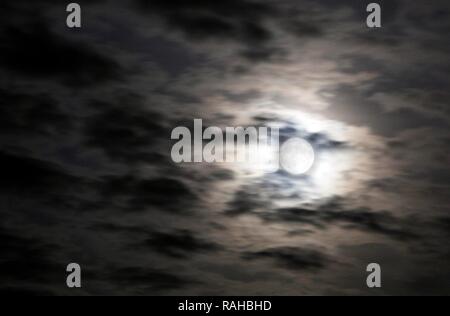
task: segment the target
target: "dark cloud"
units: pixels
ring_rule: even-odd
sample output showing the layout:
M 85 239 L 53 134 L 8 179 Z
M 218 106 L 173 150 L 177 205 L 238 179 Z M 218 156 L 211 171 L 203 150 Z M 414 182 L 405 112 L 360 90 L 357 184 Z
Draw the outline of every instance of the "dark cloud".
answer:
M 149 229 L 148 227 L 140 226 L 127 226 L 118 224 L 102 222 L 92 224 L 91 228 L 92 230 L 97 231 L 105 232 L 114 234 L 121 233 L 126 233 L 135 235 L 136 234 L 147 234 L 149 233 Z
M 260 195 L 256 192 L 252 192 L 252 190 L 249 186 L 248 188 L 242 188 L 235 193 L 233 199 L 228 203 L 228 207 L 225 213 L 229 216 L 236 216 L 250 213 L 262 207 L 267 207 L 267 201 L 261 199 Z
M 395 192 L 400 190 L 401 189 L 401 185 L 398 179 L 388 178 L 383 178 L 379 179 L 376 179 L 372 180 L 367 183 L 367 186 L 371 189 L 379 190 L 383 192 Z
M 32 136 L 37 133 L 51 134 L 56 132 L 60 133 L 64 133 L 70 130 L 72 123 L 69 118 L 60 108 L 57 101 L 47 94 L 39 94 L 35 95 L 26 93 L 16 93 L 2 89 L 0 89 L 0 101 L 3 105 L 0 109 L 0 129 L 5 133 L 10 134 Z
M 44 289 L 50 284 L 58 284 L 60 276 L 64 274 L 64 265 L 59 266 L 52 258 L 53 254 L 59 250 L 57 246 L 41 242 L 37 239 L 26 238 L 7 232 L 3 229 L 0 229 L 0 246 L 2 250 L 2 255 L 0 259 L 0 278 L 2 281 L 2 287 L 7 286 L 13 286 L 18 291 L 36 291 L 28 289 L 31 283 Z
M 281 209 L 276 211 L 274 215 L 263 216 L 265 219 L 279 221 L 279 220 L 292 223 L 296 222 L 300 223 L 311 224 L 317 227 L 326 227 L 333 224 L 341 224 L 350 229 L 358 229 L 363 231 L 385 235 L 393 238 L 407 241 L 418 236 L 410 230 L 408 221 L 393 217 L 389 212 L 376 212 L 368 210 L 346 210 L 339 207 L 325 205 L 313 210 L 299 208 Z
M 331 261 L 331 260 L 328 256 L 317 250 L 294 247 L 281 247 L 277 248 L 272 248 L 256 252 L 247 253 L 243 255 L 243 258 L 247 260 L 266 259 L 274 260 L 275 263 L 281 267 L 296 271 L 298 270 L 315 271 L 325 268 Z
M 421 30 L 422 31 L 433 33 L 445 33 L 450 31 L 450 8 L 443 6 L 432 6 L 431 3 L 421 4 L 421 11 L 413 10 L 407 12 L 407 21 L 410 26 Z
M 264 95 L 261 91 L 254 89 L 252 89 L 247 91 L 236 93 L 231 92 L 233 91 L 226 91 L 226 90 L 222 92 L 225 97 L 226 98 L 232 102 L 241 103 L 247 102 L 256 99 L 260 98 Z
M 446 233 L 450 235 L 450 217 L 441 217 L 437 219 L 435 225 L 441 229 Z
M 241 56 L 245 58 L 247 61 L 255 63 L 268 62 L 281 62 L 286 56 L 286 52 L 280 48 L 274 47 L 252 47 L 245 49 L 241 52 Z
M 235 179 L 235 174 L 233 171 L 226 169 L 217 169 L 219 170 L 214 170 L 214 171 L 208 174 L 207 179 L 213 181 L 229 181 Z
M 426 182 L 431 183 L 436 186 L 441 185 L 448 187 L 450 187 L 450 170 L 446 168 L 431 167 L 426 170 L 416 170 L 412 171 L 408 174 L 407 178 L 412 180 Z
M 292 225 L 310 225 L 318 229 L 325 229 L 337 224 L 341 225 L 347 229 L 357 229 L 362 231 L 384 235 L 396 239 L 406 241 L 418 238 L 418 234 L 412 230 L 412 224 L 410 220 L 403 218 L 397 218 L 390 213 L 385 211 L 373 211 L 369 209 L 347 209 L 338 198 L 319 205 L 312 205 L 307 208 L 300 207 L 284 208 L 273 210 L 262 198 L 239 191 L 235 196 L 235 199 L 230 202 L 227 214 L 232 215 L 255 215 L 269 222 L 279 222 Z
M 258 23 L 264 18 L 276 14 L 274 8 L 268 5 L 252 1 L 246 1 L 231 0 L 221 3 L 212 3 L 206 0 L 199 0 L 185 1 L 177 0 L 169 2 L 158 0 L 138 0 L 139 5 L 153 14 L 157 13 L 163 17 L 169 25 L 181 30 L 190 37 L 199 38 L 231 39 L 253 43 L 264 42 L 270 38 L 269 32 Z
M 332 223 L 339 223 L 347 224 L 346 227 L 351 228 L 361 229 L 361 230 L 385 235 L 393 238 L 406 241 L 420 237 L 408 228 L 409 224 L 407 220 L 396 218 L 387 212 L 375 212 L 367 210 L 349 210 L 341 212 L 339 211 L 324 212 L 324 218 L 325 222 Z
M 0 168 L 2 176 L 0 182 L 0 186 L 3 191 L 11 191 L 23 195 L 41 196 L 41 194 L 45 196 L 54 192 L 62 192 L 70 189 L 70 187 L 80 182 L 80 180 L 73 176 L 66 173 L 53 164 L 36 159 L 0 152 Z
M 149 39 L 141 37 L 131 29 L 124 32 L 122 29 L 130 27 L 127 25 L 116 31 L 120 34 L 124 33 L 121 37 L 121 41 L 125 42 L 128 48 L 136 52 L 139 52 L 145 56 L 145 61 L 150 61 L 165 71 L 170 75 L 175 77 L 194 67 L 202 65 L 205 61 L 205 56 L 191 51 L 187 45 L 179 43 L 175 41 L 171 41 L 162 36 L 153 37 Z M 191 96 L 183 95 L 181 92 L 170 90 L 170 84 L 158 87 L 160 93 L 166 93 L 179 102 L 185 102 L 200 103 L 198 96 Z
M 197 283 L 187 278 L 182 277 L 163 270 L 147 267 L 134 266 L 134 267 L 119 268 L 113 271 L 106 276 L 107 281 L 112 281 L 120 287 L 122 292 L 130 292 L 135 294 L 144 295 L 160 294 L 166 291 L 183 288 Z
M 72 41 L 51 32 L 47 26 L 41 22 L 32 22 L 19 27 L 11 26 L 4 28 L 0 31 L 0 66 L 8 71 L 37 79 L 59 79 L 68 85 L 76 87 L 88 86 L 119 79 L 120 67 L 116 62 L 98 52 L 91 47 L 81 42 Z
M 183 181 L 171 178 L 167 178 L 141 179 L 130 176 L 122 177 L 105 177 L 101 191 L 105 203 L 109 203 L 110 197 L 114 196 L 118 206 L 124 207 L 126 210 L 137 211 L 142 211 L 152 206 L 160 209 L 178 213 L 184 213 L 188 211 L 198 199 L 197 197 Z
M 283 57 L 283 50 L 271 45 L 273 37 L 272 32 L 265 26 L 265 21 L 279 15 L 277 7 L 270 4 L 255 1 L 229 0 L 223 3 L 212 3 L 205 0 L 181 1 L 177 0 L 171 2 L 156 0 L 137 0 L 138 4 L 148 12 L 161 17 L 171 27 L 182 32 L 188 38 L 196 40 L 233 41 L 246 48 L 240 54 L 247 60 L 253 62 L 259 62 L 272 60 L 277 57 Z
M 63 215 L 58 213 L 51 214 L 46 212 L 49 207 L 56 208 L 60 211 L 83 211 L 90 210 L 92 203 L 88 197 L 89 193 L 93 192 L 94 182 L 81 176 L 71 174 L 60 165 L 42 160 L 22 155 L 4 152 L 0 152 L 0 171 L 3 175 L 0 181 L 1 196 L 7 201 L 4 208 L 4 214 L 8 214 L 14 218 L 16 216 L 25 216 L 36 223 L 50 223 L 57 224 L 59 220 L 58 217 Z M 37 216 L 36 209 L 41 210 L 40 216 Z
M 101 111 L 86 120 L 85 131 L 86 144 L 91 147 L 102 149 L 110 159 L 130 163 L 134 163 L 144 161 L 151 163 L 158 164 L 158 160 L 164 159 L 154 151 L 159 140 L 165 140 L 169 139 L 170 135 L 169 131 L 163 126 L 163 117 L 157 113 L 140 109 L 141 99 L 134 97 L 127 97 L 118 105 L 113 105 L 102 103 L 96 105 Z
M 287 25 L 286 29 L 297 36 L 297 37 L 302 38 L 314 37 L 318 37 L 323 35 L 323 31 L 319 24 L 317 23 L 308 22 L 299 20 L 295 20 L 288 24 Z
M 270 113 L 261 113 L 261 114 L 253 116 L 252 119 L 258 125 L 266 126 L 272 123 L 278 123 L 282 125 L 279 131 L 280 141 L 282 143 L 294 137 L 299 137 L 305 139 L 313 146 L 316 151 L 322 151 L 344 149 L 349 149 L 351 145 L 343 141 L 338 141 L 333 139 L 325 132 L 309 132 L 303 127 L 287 119 L 282 118 Z
M 388 66 L 381 61 L 374 58 L 370 56 L 362 54 L 347 54 L 349 55 L 340 56 L 341 61 L 337 68 L 342 72 L 347 73 L 357 73 L 370 72 L 374 72 L 386 69 Z
M 174 258 L 187 258 L 199 253 L 206 253 L 220 250 L 221 246 L 215 243 L 201 239 L 195 236 L 191 231 L 184 230 L 167 233 L 156 232 L 152 233 L 150 237 L 144 241 L 143 247 L 151 249 L 161 254 Z
M 349 145 L 348 144 L 342 141 L 338 141 L 330 139 L 331 138 L 327 135 L 323 133 L 311 133 L 311 134 L 304 136 L 304 139 L 311 143 L 317 151 L 318 150 L 323 150 L 344 149 L 349 147 Z

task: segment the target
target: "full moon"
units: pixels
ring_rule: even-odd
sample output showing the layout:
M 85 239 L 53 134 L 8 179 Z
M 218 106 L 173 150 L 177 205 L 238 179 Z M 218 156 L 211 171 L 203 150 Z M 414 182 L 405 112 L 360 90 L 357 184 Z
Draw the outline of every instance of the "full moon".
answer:
M 312 146 L 306 141 L 300 138 L 292 138 L 285 142 L 282 146 L 280 150 L 280 163 L 282 168 L 289 173 L 295 175 L 300 175 L 305 173 L 309 171 L 314 164 L 315 156 L 314 150 Z

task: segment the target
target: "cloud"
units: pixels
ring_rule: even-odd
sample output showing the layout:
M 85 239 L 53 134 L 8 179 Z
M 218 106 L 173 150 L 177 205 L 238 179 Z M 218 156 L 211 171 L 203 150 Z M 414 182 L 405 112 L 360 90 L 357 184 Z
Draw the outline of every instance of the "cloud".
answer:
M 189 37 L 198 38 L 232 39 L 244 42 L 257 43 L 267 41 L 270 37 L 269 33 L 259 22 L 264 18 L 276 14 L 274 8 L 269 5 L 247 0 L 243 1 L 232 0 L 222 3 L 212 3 L 205 0 L 195 1 L 182 1 L 176 0 L 171 2 L 156 0 L 138 0 L 139 5 L 151 13 L 157 13 L 162 16 L 169 25 L 181 30 Z
M 121 292 L 126 292 L 130 291 L 136 294 L 142 295 L 161 294 L 162 292 L 166 292 L 170 290 L 179 289 L 197 283 L 189 279 L 160 269 L 147 267 L 133 266 L 132 267 L 118 268 L 111 272 L 106 276 L 105 280 L 111 281 L 121 287 Z
M 52 256 L 59 250 L 57 246 L 43 242 L 35 238 L 27 238 L 6 232 L 3 228 L 0 228 L 0 246 L 2 250 L 2 256 L 0 259 L 0 278 L 2 281 L 2 287 L 10 286 L 16 289 L 16 291 L 30 291 L 39 294 L 36 290 L 40 288 L 42 292 L 43 290 L 50 285 L 58 284 L 60 275 L 64 273 L 64 269 L 55 262 Z M 36 288 L 30 289 L 30 285 L 36 286 Z
M 165 159 L 154 150 L 159 141 L 169 139 L 170 134 L 166 128 L 162 125 L 164 117 L 157 113 L 140 109 L 141 99 L 129 96 L 124 98 L 119 105 L 101 103 L 96 105 L 100 111 L 87 119 L 85 123 L 85 141 L 86 145 L 94 148 L 100 148 L 107 154 L 110 159 L 130 163 L 145 161 L 154 163 L 158 163 L 158 159 L 162 160 Z
M 51 194 L 51 192 L 63 192 L 73 185 L 80 182 L 75 176 L 69 175 L 53 164 L 36 159 L 20 156 L 3 152 L 0 152 L 0 168 L 2 176 L 0 182 L 0 186 L 2 190 L 17 193 L 21 192 L 35 196 Z
M 383 29 L 369 30 L 364 26 L 366 1 L 155 0 L 126 2 L 104 1 L 83 4 L 83 29 L 70 31 L 64 26 L 66 12 L 57 0 L 32 1 L 2 1 L 0 40 L 0 104 L 0 128 L 4 145 L 0 153 L 0 198 L 4 211 L 0 213 L 1 293 L 32 295 L 62 294 L 125 295 L 260 294 L 367 294 L 364 278 L 366 261 L 379 259 L 383 270 L 383 294 L 423 293 L 424 288 L 438 294 L 449 293 L 443 280 L 448 280 L 448 144 L 448 78 L 450 45 L 446 41 L 448 1 L 418 2 L 383 0 Z M 294 177 L 281 172 L 259 177 L 245 176 L 234 166 L 197 164 L 176 166 L 170 159 L 170 132 L 174 126 L 192 124 L 193 118 L 202 117 L 212 126 L 282 124 L 281 141 L 294 136 L 306 138 L 316 149 L 317 162 L 309 175 Z M 66 290 L 63 270 L 68 260 L 79 260 L 83 269 L 83 288 L 76 292 Z M 293 274 L 301 278 L 301 288 L 292 278 Z M 305 239 L 314 240 L 314 245 L 304 244 Z
M 0 31 L 0 66 L 8 71 L 37 79 L 60 79 L 67 85 L 73 87 L 90 86 L 118 79 L 121 72 L 120 66 L 116 62 L 105 56 L 83 43 L 72 41 L 51 32 L 43 22 L 31 22 L 20 27 L 12 26 L 4 28 Z
M 191 232 L 186 230 L 179 230 L 179 231 L 167 233 L 156 232 L 152 233 L 148 239 L 143 243 L 143 247 L 152 249 L 161 254 L 174 258 L 187 258 L 200 253 L 205 253 L 217 251 L 221 249 L 221 246 L 213 242 L 204 240 L 197 237 Z
M 333 224 L 341 224 L 348 229 L 358 229 L 366 232 L 384 235 L 396 239 L 407 241 L 418 237 L 415 233 L 410 230 L 408 221 L 404 219 L 396 218 L 387 212 L 377 212 L 361 209 L 352 209 L 348 210 L 338 205 L 329 204 L 321 206 L 316 209 L 289 208 L 285 209 L 278 209 L 274 213 L 267 215 L 262 215 L 263 218 L 270 221 L 283 221 L 292 223 L 295 222 L 305 224 L 310 224 L 319 228 L 325 228 Z
M 346 142 L 333 140 L 327 135 L 324 133 L 309 133 L 311 134 L 305 136 L 304 139 L 311 143 L 316 150 L 332 150 L 349 148 L 349 146 Z
M 266 21 L 274 18 L 281 14 L 277 7 L 267 3 L 245 0 L 231 0 L 224 3 L 211 3 L 205 0 L 197 1 L 180 1 L 170 2 L 155 0 L 138 0 L 138 5 L 150 14 L 161 17 L 168 26 L 183 33 L 188 38 L 195 41 L 197 40 L 218 42 L 225 41 L 238 44 L 241 48 L 239 54 L 246 60 L 252 62 L 265 62 L 284 57 L 284 50 L 273 45 L 274 37 L 271 30 L 266 25 Z
M 47 134 L 58 133 L 65 133 L 70 129 L 72 123 L 67 115 L 61 110 L 57 101 L 53 99 L 51 95 L 47 94 L 33 94 L 18 92 L 7 91 L 4 89 L 0 89 L 0 94 L 3 104 L 0 110 L 0 128 L 4 133 L 11 134 L 18 136 L 24 134 L 28 137 L 33 137 L 37 133 Z
M 333 98 L 333 107 L 328 110 L 328 114 L 337 119 L 358 126 L 369 126 L 374 133 L 384 136 L 392 137 L 403 131 L 421 128 L 429 126 L 438 127 L 444 127 L 448 128 L 448 122 L 442 118 L 435 118 L 427 116 L 410 108 L 402 108 L 391 111 L 384 109 L 382 104 L 372 100 L 354 88 L 349 86 L 340 86 L 332 90 L 336 93 L 337 97 Z M 363 108 L 361 104 L 365 105 Z
M 148 234 L 149 232 L 149 228 L 147 227 L 133 225 L 135 226 L 128 226 L 107 222 L 100 222 L 93 224 L 91 227 L 92 230 L 106 232 L 114 234 L 122 233 L 133 234 L 133 235 L 137 234 L 139 235 L 144 234 Z
M 250 213 L 258 209 L 263 207 L 267 207 L 267 201 L 261 199 L 260 195 L 255 192 L 252 192 L 252 189 L 249 187 L 244 187 L 239 190 L 235 193 L 233 198 L 228 204 L 226 212 L 227 216 L 236 216 Z
M 436 227 L 438 227 L 443 230 L 446 234 L 450 235 L 450 217 L 446 216 L 441 217 L 437 218 L 435 223 Z
M 239 104 L 249 102 L 247 101 L 256 100 L 262 97 L 263 93 L 259 90 L 255 89 L 251 89 L 241 92 L 235 93 L 231 91 L 226 90 L 222 91 L 224 97 L 231 101 Z
M 259 217 L 268 222 L 275 223 L 282 223 L 295 226 L 298 225 L 307 225 L 312 226 L 317 229 L 325 229 L 337 224 L 341 225 L 347 229 L 357 229 L 366 232 L 384 235 L 399 240 L 406 241 L 419 238 L 419 235 L 413 230 L 413 226 L 410 220 L 393 216 L 390 212 L 382 211 L 375 211 L 364 208 L 350 209 L 344 206 L 341 200 L 337 198 L 321 203 L 315 205 L 311 205 L 307 208 L 303 207 L 275 208 L 269 204 L 261 197 L 249 193 L 245 191 L 239 191 L 235 194 L 235 198 L 229 203 L 229 208 L 226 212 L 227 215 L 253 215 Z
M 1 192 L 0 196 L 8 201 L 4 210 L 4 214 L 8 214 L 12 218 L 25 215 L 30 216 L 35 216 L 35 210 L 40 209 L 41 215 L 34 221 L 45 221 L 50 220 L 54 223 L 57 223 L 61 217 L 65 215 L 64 211 L 80 211 L 91 210 L 90 195 L 94 193 L 95 181 L 91 180 L 80 175 L 74 175 L 68 171 L 62 166 L 54 163 L 20 154 L 4 152 L 0 152 L 0 171 L 3 175 L 0 181 L 0 188 Z M 55 214 L 50 210 L 57 208 L 60 213 Z
M 293 247 L 280 247 L 276 248 L 271 248 L 256 252 L 244 253 L 243 258 L 247 260 L 268 259 L 273 260 L 278 266 L 296 271 L 316 271 L 325 268 L 330 261 L 330 258 L 318 250 Z
M 185 183 L 179 180 L 172 178 L 167 178 L 163 177 L 150 179 L 141 179 L 129 176 L 122 177 L 106 177 L 101 188 L 101 192 L 105 203 L 108 203 L 111 196 L 114 196 L 116 201 L 120 201 L 123 197 L 124 203 L 123 207 L 127 210 L 134 211 L 142 211 L 152 206 L 164 210 L 182 214 L 187 212 L 191 209 L 193 205 L 198 199 L 195 193 L 193 193 Z M 119 207 L 123 203 L 118 203 Z

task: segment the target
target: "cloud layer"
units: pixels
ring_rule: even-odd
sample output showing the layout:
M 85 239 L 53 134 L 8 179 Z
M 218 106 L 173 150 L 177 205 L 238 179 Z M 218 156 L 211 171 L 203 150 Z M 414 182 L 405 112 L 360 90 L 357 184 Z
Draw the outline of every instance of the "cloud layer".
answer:
M 284 1 L 231 0 L 222 2 L 206 0 L 188 1 L 135 0 L 124 4 L 106 0 L 82 2 L 83 27 L 79 31 L 65 28 L 65 6 L 49 0 L 36 4 L 23 1 L 6 1 L 0 13 L 0 143 L 0 208 L 0 292 L 7 294 L 48 295 L 118 294 L 129 295 L 173 295 L 449 294 L 449 208 L 449 89 L 450 49 L 446 35 L 450 29 L 448 1 L 435 0 L 426 2 L 382 1 L 384 28 L 373 30 L 365 27 L 366 1 Z M 280 126 L 282 142 L 293 136 L 307 138 L 317 155 L 313 170 L 297 178 L 285 173 L 253 174 L 235 165 L 175 164 L 170 160 L 171 130 L 181 124 L 190 128 L 195 118 L 202 118 L 206 126 Z M 64 283 L 67 263 L 78 262 L 83 268 L 83 289 L 69 290 Z M 373 261 L 382 265 L 383 289 L 369 290 L 365 283 L 365 267 Z

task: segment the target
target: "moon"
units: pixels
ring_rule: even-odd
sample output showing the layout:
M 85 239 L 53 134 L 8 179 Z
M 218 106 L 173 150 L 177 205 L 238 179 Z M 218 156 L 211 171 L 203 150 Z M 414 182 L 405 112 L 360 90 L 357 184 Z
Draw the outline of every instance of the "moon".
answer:
M 313 165 L 315 160 L 315 155 L 314 150 L 310 143 L 303 139 L 299 138 L 291 138 L 283 144 L 280 150 L 280 164 L 283 169 L 287 172 L 293 175 L 299 175 L 307 173 Z

